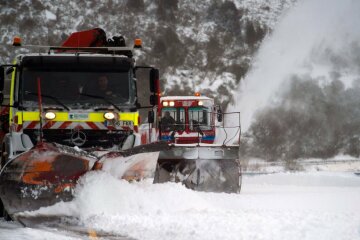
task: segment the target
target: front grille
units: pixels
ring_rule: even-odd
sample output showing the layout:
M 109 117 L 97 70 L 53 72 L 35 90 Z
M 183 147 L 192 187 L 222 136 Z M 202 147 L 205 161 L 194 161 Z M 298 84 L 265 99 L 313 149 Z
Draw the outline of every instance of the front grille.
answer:
M 78 147 L 85 148 L 99 147 L 102 148 L 110 148 L 115 145 L 121 147 L 123 143 L 131 132 L 129 131 L 118 130 L 114 131 L 104 130 L 79 130 L 81 132 L 85 134 L 86 140 L 83 145 Z M 60 129 L 43 129 L 43 137 L 45 141 L 50 142 L 55 142 L 64 145 L 71 146 L 75 146 L 72 140 L 72 135 L 76 132 L 78 132 L 78 130 Z M 30 136 L 30 138 L 35 145 L 39 138 L 39 129 L 24 129 L 24 133 Z

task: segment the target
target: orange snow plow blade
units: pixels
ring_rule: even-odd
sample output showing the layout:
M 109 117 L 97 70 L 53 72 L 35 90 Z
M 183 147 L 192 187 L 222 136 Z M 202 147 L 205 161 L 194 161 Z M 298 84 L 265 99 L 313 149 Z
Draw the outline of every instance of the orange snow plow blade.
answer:
M 28 151 L 21 154 L 7 162 L 0 172 L 0 198 L 5 209 L 10 216 L 18 212 L 35 210 L 41 207 L 48 206 L 60 201 L 70 201 L 73 197 L 73 192 L 78 179 L 89 171 L 94 170 L 100 170 L 107 171 L 114 176 L 122 179 L 139 181 L 154 174 L 158 157 L 159 151 L 168 148 L 167 143 L 154 143 L 133 148 L 129 150 L 113 152 L 106 152 L 100 156 L 92 153 L 53 143 L 40 143 Z

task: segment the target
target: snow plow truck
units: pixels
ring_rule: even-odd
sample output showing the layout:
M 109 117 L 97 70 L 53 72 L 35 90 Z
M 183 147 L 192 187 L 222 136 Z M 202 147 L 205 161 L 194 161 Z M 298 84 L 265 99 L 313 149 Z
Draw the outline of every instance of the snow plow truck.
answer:
M 166 143 L 141 144 L 138 132 L 140 106 L 138 102 L 136 73 L 139 68 L 148 68 L 151 94 L 149 90 L 150 103 L 155 106 L 158 102 L 159 72 L 156 68 L 136 66 L 132 51 L 141 47 L 141 39 L 135 39 L 133 47 L 126 47 L 124 37 L 118 36 L 108 39 L 102 28 L 72 33 L 61 46 L 22 46 L 28 48 L 36 47 L 36 52 L 18 55 L 12 64 L 4 64 L 0 66 L 1 129 L 0 134 L 1 149 L 0 176 L 0 216 L 15 219 L 17 213 L 28 210 L 34 210 L 51 205 L 59 201 L 70 201 L 73 197 L 73 191 L 78 179 L 88 171 L 101 169 L 110 172 L 120 178 L 128 180 L 139 180 L 153 175 L 156 167 L 159 151 L 168 147 Z M 21 46 L 21 39 L 15 36 L 13 46 Z M 4 87 L 8 88 L 9 96 L 4 98 Z M 6 78 L 10 78 L 9 83 L 5 84 Z
M 154 179 L 154 183 L 161 183 L 169 181 L 174 182 L 181 182 L 188 188 L 199 191 L 216 192 L 239 193 L 241 188 L 241 182 L 242 178 L 239 154 L 240 134 L 240 112 L 225 113 L 221 111 L 220 107 L 214 104 L 214 99 L 195 93 L 195 96 L 165 96 L 160 98 L 160 102 L 155 109 L 156 113 L 155 125 L 157 126 L 157 136 L 160 141 L 166 141 L 169 145 L 169 149 L 161 150 Z M 235 120 L 236 124 L 230 125 L 225 120 L 230 117 Z M 142 136 L 144 139 L 149 138 L 149 136 Z

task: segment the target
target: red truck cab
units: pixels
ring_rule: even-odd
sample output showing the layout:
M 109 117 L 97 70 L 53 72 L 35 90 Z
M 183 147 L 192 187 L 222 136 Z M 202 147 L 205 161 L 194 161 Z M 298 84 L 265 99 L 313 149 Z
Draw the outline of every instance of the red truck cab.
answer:
M 171 143 L 184 144 L 203 143 L 207 143 L 211 144 L 214 143 L 215 135 L 215 120 L 218 113 L 218 109 L 214 104 L 214 100 L 208 97 L 196 95 L 197 96 L 173 96 L 161 97 L 158 110 L 159 128 L 159 139 Z

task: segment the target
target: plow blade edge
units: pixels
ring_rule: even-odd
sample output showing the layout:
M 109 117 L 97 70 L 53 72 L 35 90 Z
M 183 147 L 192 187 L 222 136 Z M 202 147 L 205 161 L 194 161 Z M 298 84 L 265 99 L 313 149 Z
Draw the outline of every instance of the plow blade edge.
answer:
M 214 192 L 239 193 L 241 188 L 241 168 L 239 158 L 239 146 L 172 146 L 171 149 L 160 152 L 157 169 L 155 174 L 154 183 L 175 182 L 182 182 L 187 188 L 199 191 Z
M 154 143 L 135 147 L 130 150 L 99 153 L 101 156 L 89 152 L 76 149 L 58 144 L 44 142 L 35 146 L 28 151 L 23 153 L 8 161 L 0 171 L 0 205 L 0 211 L 2 206 L 10 216 L 20 212 L 37 210 L 42 207 L 50 206 L 60 201 L 71 201 L 78 179 L 90 171 L 95 170 L 100 170 L 105 171 L 120 179 L 125 179 L 131 181 L 139 181 L 147 177 L 154 175 L 159 152 L 168 148 L 167 143 Z

